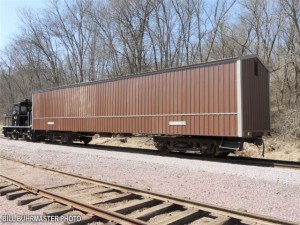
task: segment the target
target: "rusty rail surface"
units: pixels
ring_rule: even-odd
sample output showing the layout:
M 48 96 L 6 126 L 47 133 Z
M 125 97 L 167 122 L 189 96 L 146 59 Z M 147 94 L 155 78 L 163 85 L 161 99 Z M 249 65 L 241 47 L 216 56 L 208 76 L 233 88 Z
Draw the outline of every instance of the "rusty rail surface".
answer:
M 228 218 L 226 225 L 227 224 L 236 224 L 237 221 L 241 221 L 249 223 L 270 224 L 284 224 L 291 225 L 295 223 L 289 221 L 268 217 L 261 215 L 238 211 L 226 208 L 222 208 L 214 205 L 205 204 L 175 197 L 129 187 L 122 185 L 114 184 L 65 172 L 47 168 L 39 165 L 34 165 L 27 163 L 21 162 L 3 157 L 0 157 L 0 159 L 12 161 L 53 173 L 78 179 L 82 181 L 123 192 L 141 196 L 145 199 L 151 199 L 160 201 L 160 204 L 165 203 L 180 206 L 186 210 L 183 211 L 178 215 L 181 220 L 187 218 L 187 221 L 193 219 L 192 215 L 199 219 L 199 216 L 204 216 L 211 213 Z M 88 204 L 57 194 L 52 193 L 46 190 L 35 187 L 13 179 L 7 176 L 0 174 L 0 177 L 5 180 L 12 183 L 16 186 L 60 203 L 95 216 L 106 219 L 108 221 L 113 221 L 120 224 L 148 224 L 147 222 L 140 219 L 129 217 L 123 214 L 98 207 Z M 161 224 L 174 224 L 166 222 Z

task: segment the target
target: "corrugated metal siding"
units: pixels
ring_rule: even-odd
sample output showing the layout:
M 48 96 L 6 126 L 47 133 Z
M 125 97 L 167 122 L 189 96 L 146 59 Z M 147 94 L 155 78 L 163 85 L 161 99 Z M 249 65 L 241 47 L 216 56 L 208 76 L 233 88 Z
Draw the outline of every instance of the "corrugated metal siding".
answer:
M 55 90 L 33 94 L 33 129 L 42 130 L 52 130 L 94 132 L 133 133 L 156 134 L 175 134 L 217 136 L 237 136 L 236 63 L 232 62 L 202 67 L 185 68 L 181 70 L 163 72 L 159 74 L 151 75 L 74 87 Z M 170 126 L 168 121 L 186 121 L 186 126 Z M 48 125 L 47 122 L 54 122 L 54 125 Z
M 269 72 L 259 60 L 255 58 L 250 58 L 242 61 L 242 96 L 243 118 L 243 135 L 247 136 L 248 131 L 249 132 L 270 131 L 270 113 L 269 90 Z M 254 62 L 257 61 L 258 65 L 258 77 L 254 73 Z

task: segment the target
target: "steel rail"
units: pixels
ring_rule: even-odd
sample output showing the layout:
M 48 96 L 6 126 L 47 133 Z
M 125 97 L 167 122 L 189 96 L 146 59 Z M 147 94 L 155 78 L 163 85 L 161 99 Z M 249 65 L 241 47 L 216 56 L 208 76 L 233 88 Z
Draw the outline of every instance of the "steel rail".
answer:
M 38 168 L 55 173 L 64 175 L 72 177 L 88 182 L 123 191 L 141 195 L 149 197 L 163 201 L 168 202 L 179 205 L 184 206 L 196 208 L 200 210 L 225 216 L 236 219 L 243 220 L 243 221 L 260 223 L 273 225 L 277 224 L 296 225 L 296 223 L 271 217 L 267 217 L 262 215 L 243 212 L 231 209 L 203 203 L 195 202 L 189 200 L 171 196 L 166 195 L 145 190 L 141 190 L 134 188 L 118 184 L 114 184 L 107 182 L 85 177 L 78 175 L 61 171 L 48 168 L 44 167 L 40 165 L 35 165 L 28 163 L 15 160 L 4 157 L 0 157 L 2 159 L 16 162 L 33 167 L 34 168 Z M 41 191 L 38 193 L 43 193 L 52 195 L 53 194 L 46 191 L 39 190 Z M 124 219 L 125 216 L 121 214 L 117 214 L 119 219 Z M 109 212 L 111 217 L 116 213 Z M 135 223 L 138 224 L 146 224 L 143 220 L 142 223 Z M 62 199 L 58 199 L 58 201 Z
M 239 163 L 243 163 L 244 165 L 248 165 L 265 166 L 277 168 L 283 168 L 299 170 L 300 168 L 300 163 L 295 161 L 276 160 L 272 159 L 258 158 L 242 157 L 238 157 L 232 156 L 233 157 L 229 157 L 222 159 L 224 162 L 229 161 L 227 162 Z

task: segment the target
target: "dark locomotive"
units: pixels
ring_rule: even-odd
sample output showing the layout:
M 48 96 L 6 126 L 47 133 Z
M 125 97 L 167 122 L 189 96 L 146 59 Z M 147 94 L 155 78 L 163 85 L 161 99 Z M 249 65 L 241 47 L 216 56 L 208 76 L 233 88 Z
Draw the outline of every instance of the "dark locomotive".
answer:
M 32 103 L 30 99 L 25 99 L 17 103 L 14 103 L 11 110 L 11 114 L 9 116 L 5 115 L 3 115 L 3 135 L 6 137 L 10 137 L 17 140 L 19 139 L 19 137 L 23 138 L 27 138 L 29 134 L 30 137 L 31 129 L 32 120 L 31 122 L 32 112 Z

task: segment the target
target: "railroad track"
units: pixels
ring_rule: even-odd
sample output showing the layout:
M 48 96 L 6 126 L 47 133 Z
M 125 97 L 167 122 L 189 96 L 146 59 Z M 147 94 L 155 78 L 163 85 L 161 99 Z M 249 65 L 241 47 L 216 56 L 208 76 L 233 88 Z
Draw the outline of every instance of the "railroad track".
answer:
M 10 200 L 18 198 L 18 205 L 28 204 L 28 209 L 33 210 L 43 208 L 46 216 L 60 216 L 71 212 L 75 215 L 81 215 L 81 223 L 88 223 L 94 221 L 100 221 L 104 223 L 112 222 L 116 224 L 201 224 L 285 224 L 294 224 L 292 222 L 234 210 L 200 203 L 152 192 L 101 181 L 81 176 L 39 166 L 0 157 L 0 195 L 5 195 Z M 51 180 L 51 185 L 45 184 L 45 180 Z M 54 209 L 50 206 L 54 204 L 60 204 Z M 33 179 L 37 177 L 40 179 Z
M 266 167 L 283 168 L 290 169 L 294 169 L 299 170 L 300 168 L 300 162 L 291 161 L 281 160 L 276 160 L 260 158 L 240 157 L 230 156 L 226 158 L 221 159 L 224 161 L 222 162 L 226 162 L 234 164 L 238 164 L 249 165 Z
M 66 145 L 74 147 L 109 151 L 123 152 L 141 154 L 154 155 L 168 157 L 182 158 L 187 159 L 207 161 L 224 163 L 240 165 L 257 166 L 266 167 L 280 168 L 300 170 L 300 162 L 281 160 L 277 160 L 261 158 L 240 157 L 234 156 L 229 156 L 221 158 L 209 158 L 201 157 L 201 155 L 192 153 L 174 152 L 166 154 L 163 154 L 156 150 L 145 149 L 139 148 L 124 147 L 116 146 L 100 145 L 96 145 L 88 144 L 90 145 L 85 145 L 81 143 L 74 143 L 70 145 Z M 0 134 L 0 139 L 8 139 L 1 136 Z M 50 144 L 61 145 L 60 143 L 52 143 Z
M 182 158 L 187 159 L 207 161 L 224 163 L 240 165 L 257 166 L 266 167 L 280 168 L 300 170 L 300 162 L 281 160 L 277 160 L 261 158 L 240 157 L 234 156 L 229 156 L 221 158 L 207 158 L 200 156 L 202 155 L 192 153 L 174 152 L 166 154 L 163 154 L 156 150 L 145 149 L 139 148 L 124 147 L 116 146 L 100 145 L 96 145 L 88 144 L 90 145 L 85 145 L 81 143 L 75 143 L 67 145 L 68 146 L 83 148 L 110 151 L 123 152 L 141 154 L 154 155 L 168 157 Z M 8 139 L 1 136 L 0 134 L 0 139 Z M 52 143 L 50 144 L 61 145 L 60 143 Z
M 83 148 L 91 148 L 101 150 L 106 150 L 122 152 L 138 153 L 142 154 L 155 155 L 162 155 L 168 157 L 172 157 L 189 159 L 206 161 L 226 163 L 232 164 L 236 164 L 253 166 L 272 167 L 277 168 L 296 169 L 296 170 L 300 169 L 300 162 L 281 160 L 276 160 L 261 158 L 240 157 L 234 156 L 229 156 L 221 158 L 210 158 L 202 157 L 201 155 L 192 153 L 172 152 L 167 154 L 163 154 L 158 151 L 154 150 L 136 148 L 124 147 L 119 147 L 103 145 L 85 145 L 78 143 L 74 143 L 70 146 L 73 146 Z

